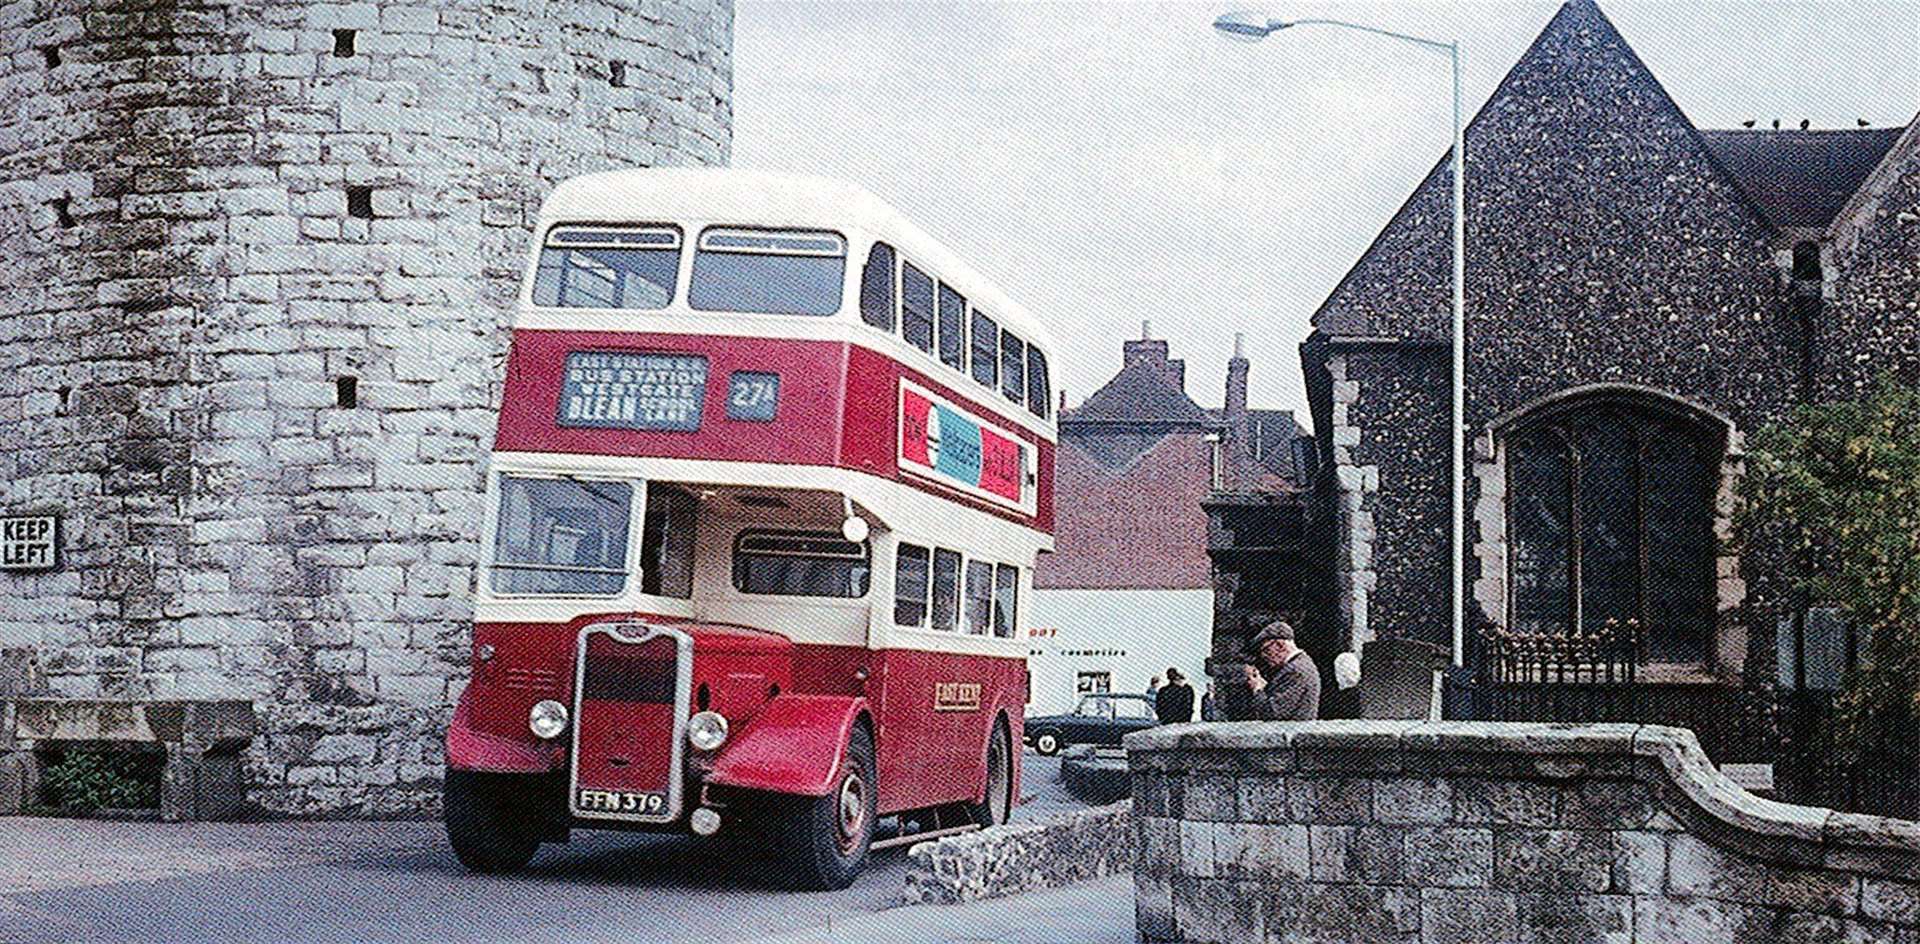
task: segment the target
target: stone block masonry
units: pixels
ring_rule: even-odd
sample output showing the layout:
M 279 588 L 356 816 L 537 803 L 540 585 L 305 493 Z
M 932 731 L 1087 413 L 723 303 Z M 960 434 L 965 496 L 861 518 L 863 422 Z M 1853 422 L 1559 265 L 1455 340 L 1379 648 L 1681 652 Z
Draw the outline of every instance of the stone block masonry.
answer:
M 40 575 L 0 574 L 0 648 L 36 652 L 52 693 L 92 698 L 243 698 L 258 706 L 261 732 L 245 756 L 252 802 L 274 811 L 403 814 L 433 809 L 441 775 L 440 736 L 463 683 L 484 456 L 491 443 L 509 318 L 538 201 L 557 179 L 620 166 L 724 164 L 731 144 L 731 0 L 439 0 L 435 3 L 154 0 L 21 0 L 0 5 L 0 304 L 0 511 L 62 513 L 67 567 Z
M 1652 944 L 1806 944 L 1831 941 L 1920 943 L 1920 824 L 1760 800 L 1729 782 L 1711 765 L 1690 731 L 1656 726 L 1393 722 L 1311 722 L 1165 726 L 1126 738 L 1134 785 L 1136 909 L 1140 934 L 1148 941 L 1463 944 L 1474 942 L 1648 942 Z

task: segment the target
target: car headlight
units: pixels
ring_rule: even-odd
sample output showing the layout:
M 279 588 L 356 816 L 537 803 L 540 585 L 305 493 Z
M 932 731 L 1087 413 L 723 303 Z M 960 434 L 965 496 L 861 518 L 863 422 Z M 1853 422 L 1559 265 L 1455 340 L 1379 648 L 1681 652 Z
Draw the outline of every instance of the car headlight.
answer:
M 566 707 L 558 701 L 550 700 L 542 700 L 532 707 L 529 717 L 529 728 L 533 734 L 542 739 L 551 739 L 557 737 L 566 730 L 568 722 L 568 712 Z
M 706 751 L 716 750 L 726 742 L 729 734 L 729 724 L 725 717 L 714 711 L 702 711 L 692 716 L 687 723 L 687 736 L 690 744 L 697 750 Z

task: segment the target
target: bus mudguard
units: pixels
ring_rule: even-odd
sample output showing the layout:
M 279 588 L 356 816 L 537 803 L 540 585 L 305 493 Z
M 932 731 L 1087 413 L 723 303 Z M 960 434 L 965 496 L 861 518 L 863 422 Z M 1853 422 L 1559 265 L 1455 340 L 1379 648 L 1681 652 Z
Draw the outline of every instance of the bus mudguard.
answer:
M 547 773 L 564 765 L 565 739 L 542 745 L 476 730 L 470 722 L 467 692 L 463 692 L 450 724 L 447 737 L 447 766 L 452 769 L 500 773 Z
M 733 741 L 721 749 L 706 780 L 709 784 L 798 795 L 821 796 L 829 792 L 853 727 L 868 710 L 865 698 L 853 696 L 780 694 L 761 708 Z

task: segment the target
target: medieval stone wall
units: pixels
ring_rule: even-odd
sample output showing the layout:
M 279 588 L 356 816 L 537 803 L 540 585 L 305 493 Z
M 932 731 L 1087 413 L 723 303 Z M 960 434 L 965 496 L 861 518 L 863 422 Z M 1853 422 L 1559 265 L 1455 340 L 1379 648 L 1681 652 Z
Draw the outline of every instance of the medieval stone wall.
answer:
M 64 515 L 66 566 L 42 576 L 0 575 L 0 647 L 37 652 L 53 691 L 84 695 L 252 697 L 262 709 L 263 733 L 247 757 L 254 801 L 274 810 L 395 812 L 433 805 L 441 771 L 440 733 L 463 684 L 482 466 L 494 429 L 507 322 L 539 198 L 560 178 L 611 167 L 725 163 L 731 135 L 730 0 L 439 0 L 435 3 L 154 0 L 20 0 L 0 13 L 0 367 L 0 510 L 52 510 Z
M 1920 824 L 1777 803 L 1755 797 L 1724 779 L 1685 730 L 1635 725 L 1566 726 L 1411 722 L 1319 722 L 1165 726 L 1128 736 L 1138 848 L 1135 871 L 1138 929 L 1145 940 L 1195 942 L 1299 941 L 1428 944 L 1507 942 L 1635 941 L 1644 944 L 1874 942 L 1902 944 L 1920 939 Z

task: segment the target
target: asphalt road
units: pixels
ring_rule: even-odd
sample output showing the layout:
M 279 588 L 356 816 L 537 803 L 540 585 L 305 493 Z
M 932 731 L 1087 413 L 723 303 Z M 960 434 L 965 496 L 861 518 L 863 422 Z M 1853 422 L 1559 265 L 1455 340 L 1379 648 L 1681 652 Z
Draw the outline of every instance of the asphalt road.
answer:
M 193 831 L 212 827 L 87 822 L 83 836 L 54 860 L 15 857 L 17 875 L 1 864 L 0 937 L 5 944 L 37 942 L 416 942 L 555 942 L 750 941 L 832 925 L 897 905 L 907 858 L 903 848 L 878 853 L 855 885 L 839 892 L 794 892 L 780 887 L 778 863 L 762 850 L 720 846 L 690 838 L 577 831 L 571 844 L 544 847 L 526 871 L 508 877 L 474 876 L 458 866 L 433 823 L 222 825 L 218 843 L 195 843 Z M 1056 783 L 1058 760 L 1025 755 L 1023 802 L 1015 820 L 1076 807 Z M 0 863 L 9 859 L 7 846 L 32 838 L 0 821 Z M 297 852 L 281 853 L 279 843 L 294 828 L 301 834 Z M 45 835 L 80 822 L 39 820 Z M 139 862 L 117 862 L 115 848 L 123 848 Z

